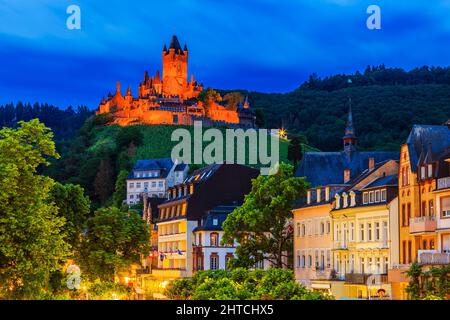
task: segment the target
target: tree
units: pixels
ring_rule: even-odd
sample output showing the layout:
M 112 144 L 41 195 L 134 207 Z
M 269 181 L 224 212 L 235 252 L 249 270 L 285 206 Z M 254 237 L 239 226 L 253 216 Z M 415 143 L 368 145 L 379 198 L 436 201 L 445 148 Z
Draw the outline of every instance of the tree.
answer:
M 118 150 L 121 150 L 125 148 L 130 148 L 130 144 L 134 147 L 141 145 L 143 141 L 143 135 L 140 126 L 127 126 L 126 127 L 122 127 L 119 131 L 116 138 L 116 143 Z
M 244 99 L 243 95 L 239 92 L 230 92 L 232 93 L 228 93 L 223 97 L 223 101 L 226 103 L 226 107 L 230 110 L 236 110 L 238 106 L 242 101 Z
M 410 280 L 408 285 L 406 289 L 406 291 L 408 294 L 410 299 L 416 300 L 421 298 L 422 292 L 421 284 L 420 280 L 422 275 L 422 269 L 420 265 L 416 262 L 414 262 L 406 273 Z
M 95 180 L 94 181 L 94 185 L 95 193 L 98 197 L 99 201 L 103 204 L 107 201 L 111 194 L 113 190 L 113 169 L 111 165 L 109 158 L 100 160 L 100 162 Z
M 58 214 L 60 217 L 64 217 L 66 222 L 63 229 L 66 235 L 67 242 L 71 244 L 73 248 L 77 246 L 79 242 L 81 233 L 82 233 L 84 224 L 88 217 L 90 210 L 90 199 L 84 195 L 84 189 L 78 185 L 68 184 L 63 185 L 59 183 L 55 183 L 50 192 L 49 200 L 53 202 L 58 209 Z
M 293 137 L 289 143 L 288 148 L 288 154 L 287 156 L 288 160 L 292 161 L 294 165 L 294 168 L 296 168 L 298 163 L 302 160 L 303 156 L 303 150 L 301 142 L 299 137 L 295 136 L 296 137 Z
M 121 170 L 118 175 L 115 186 L 115 191 L 113 195 L 113 203 L 116 207 L 121 208 L 122 204 L 122 202 L 126 199 L 127 195 L 126 190 L 126 181 L 128 177 L 128 171 L 124 170 Z
M 40 294 L 46 285 L 51 272 L 59 269 L 62 261 L 69 254 L 69 246 L 65 241 L 63 231 L 65 219 L 57 215 L 58 208 L 47 200 L 54 183 L 50 178 L 37 174 L 37 168 L 48 164 L 47 158 L 51 157 L 58 158 L 50 129 L 35 119 L 28 122 L 20 121 L 18 129 L 3 128 L 0 132 L 0 294 L 8 298 L 33 298 Z
M 128 268 L 131 264 L 140 262 L 140 255 L 147 255 L 149 250 L 149 233 L 148 226 L 144 220 L 135 211 L 123 212 L 119 209 L 114 207 L 102 208 L 96 211 L 94 217 L 88 220 L 86 234 L 82 237 L 80 253 L 76 259 L 80 264 L 83 274 L 87 274 L 92 280 L 99 279 L 103 281 L 114 281 L 114 277 L 117 272 Z
M 252 183 L 252 190 L 245 198 L 243 205 L 229 214 L 223 225 L 224 235 L 222 241 L 227 244 L 233 244 L 236 240 L 238 244 L 236 251 L 237 259 L 230 260 L 231 266 L 253 267 L 256 262 L 266 259 L 278 268 L 289 267 L 292 262 L 293 231 L 291 225 L 293 202 L 298 198 L 305 195 L 308 186 L 304 178 L 293 177 L 293 166 L 286 164 L 281 164 L 277 173 L 273 175 L 257 177 Z
M 202 102 L 205 108 L 206 114 L 208 115 L 209 110 L 214 104 L 214 103 L 222 101 L 220 94 L 213 89 L 211 88 L 207 88 L 207 89 L 200 92 L 198 96 L 198 100 Z

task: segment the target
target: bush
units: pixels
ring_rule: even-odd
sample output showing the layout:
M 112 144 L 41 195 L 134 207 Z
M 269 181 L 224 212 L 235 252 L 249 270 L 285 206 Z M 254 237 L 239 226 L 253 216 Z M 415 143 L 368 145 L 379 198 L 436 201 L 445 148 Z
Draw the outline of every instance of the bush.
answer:
M 316 300 L 333 299 L 333 297 L 317 292 L 312 292 L 308 290 L 303 286 L 295 281 L 294 275 L 292 270 L 272 268 L 266 271 L 258 269 L 256 270 L 250 270 L 238 268 L 231 271 L 220 270 L 214 271 L 210 270 L 206 271 L 200 271 L 194 274 L 192 278 L 173 281 L 166 289 L 165 293 L 169 298 L 174 299 L 213 300 L 250 300 L 256 299 L 261 300 L 265 299 L 290 300 Z

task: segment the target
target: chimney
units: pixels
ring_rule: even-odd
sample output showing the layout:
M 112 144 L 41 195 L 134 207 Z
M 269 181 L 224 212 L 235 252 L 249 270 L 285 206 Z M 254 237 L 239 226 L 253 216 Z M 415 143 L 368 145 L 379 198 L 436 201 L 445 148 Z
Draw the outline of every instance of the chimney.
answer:
M 369 158 L 369 162 L 368 166 L 370 172 L 371 171 L 374 169 L 375 163 L 375 159 L 372 157 Z
M 345 169 L 344 172 L 344 183 L 348 183 L 346 182 L 350 181 L 351 176 L 350 175 L 350 169 Z

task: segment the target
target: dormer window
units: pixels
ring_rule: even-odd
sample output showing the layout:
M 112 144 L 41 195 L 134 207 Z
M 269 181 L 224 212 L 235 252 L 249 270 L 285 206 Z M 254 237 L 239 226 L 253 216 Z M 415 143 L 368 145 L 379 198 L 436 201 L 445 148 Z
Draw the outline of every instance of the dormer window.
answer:
M 426 168 L 425 166 L 421 166 L 421 180 L 425 180 L 426 176 Z
M 307 193 L 307 204 L 310 204 L 311 202 L 311 190 L 308 190 Z
M 341 195 L 337 194 L 335 196 L 335 209 L 339 209 L 340 207 L 340 196 Z
M 364 192 L 363 195 L 363 204 L 368 204 L 369 200 L 369 196 L 368 192 Z
M 350 206 L 353 207 L 356 205 L 356 196 L 354 192 L 352 190 L 350 193 Z
M 321 188 L 317 188 L 317 202 L 320 203 L 321 201 Z
M 432 164 L 428 164 L 428 178 L 432 178 L 433 174 L 433 166 Z
M 213 225 L 216 226 L 218 225 L 218 219 L 213 219 Z
M 343 208 L 347 208 L 348 206 L 348 197 L 347 193 L 344 192 L 342 195 L 343 199 Z

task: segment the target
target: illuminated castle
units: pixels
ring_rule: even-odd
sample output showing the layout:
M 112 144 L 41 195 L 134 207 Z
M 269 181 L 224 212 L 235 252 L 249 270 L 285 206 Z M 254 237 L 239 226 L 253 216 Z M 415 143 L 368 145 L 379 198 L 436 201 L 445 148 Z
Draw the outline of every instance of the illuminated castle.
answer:
M 154 76 L 150 78 L 147 71 L 145 72 L 143 81 L 139 84 L 138 97 L 133 97 L 129 86 L 124 97 L 121 92 L 120 82 L 117 82 L 116 91 L 114 95 L 110 93 L 107 98 L 102 99 L 97 114 L 112 113 L 115 123 L 125 126 L 138 123 L 155 124 L 193 124 L 193 120 L 201 120 L 207 125 L 219 123 L 244 127 L 254 127 L 255 115 L 250 109 L 247 97 L 235 110 L 231 110 L 215 102 L 207 106 L 196 99 L 203 90 L 203 85 L 194 80 L 194 75 L 188 80 L 188 59 L 189 53 L 186 45 L 182 49 L 176 36 L 174 34 L 168 49 L 165 44 L 162 54 L 162 79 L 158 70 Z

